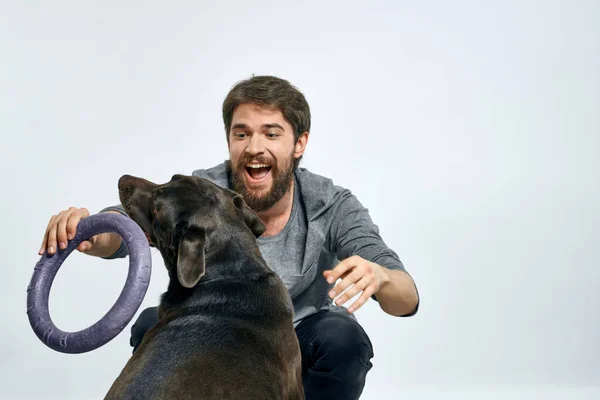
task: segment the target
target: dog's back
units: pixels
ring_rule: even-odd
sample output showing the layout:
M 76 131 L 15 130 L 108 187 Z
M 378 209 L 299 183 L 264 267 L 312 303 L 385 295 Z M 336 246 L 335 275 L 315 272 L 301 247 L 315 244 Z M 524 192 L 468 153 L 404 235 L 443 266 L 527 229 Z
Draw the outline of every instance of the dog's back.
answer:
M 303 399 L 300 355 L 294 330 L 290 328 L 291 315 L 287 305 L 282 302 L 279 284 L 271 282 L 279 278 L 270 276 L 254 282 L 227 282 L 228 290 L 237 290 L 237 295 L 231 294 L 226 299 L 219 295 L 223 282 L 216 283 L 211 287 L 198 287 L 207 296 L 223 299 L 217 303 L 164 314 L 157 325 L 150 330 L 124 370 L 122 376 L 127 376 L 120 385 L 113 387 L 107 398 L 136 399 Z M 269 302 L 269 307 L 252 309 L 248 302 L 256 305 Z M 270 310 L 270 316 L 260 312 L 266 309 Z M 276 307 L 280 309 L 278 314 L 273 312 Z M 240 302 L 247 303 L 240 308 Z

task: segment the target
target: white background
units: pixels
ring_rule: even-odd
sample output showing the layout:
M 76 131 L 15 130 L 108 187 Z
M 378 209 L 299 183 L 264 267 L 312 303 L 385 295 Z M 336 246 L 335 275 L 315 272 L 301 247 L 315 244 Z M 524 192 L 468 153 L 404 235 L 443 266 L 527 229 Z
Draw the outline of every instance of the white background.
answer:
M 10 399 L 101 399 L 130 356 L 129 326 L 117 338 L 94 352 L 70 356 L 50 350 L 33 334 L 25 313 L 26 290 L 49 216 L 69 206 L 87 207 L 92 212 L 118 202 L 116 183 L 123 173 L 139 175 L 158 182 L 222 162 L 227 156 L 220 106 L 233 83 L 255 74 L 272 74 L 289 80 L 304 92 L 312 109 L 313 125 L 303 166 L 351 189 L 369 209 L 386 242 L 397 251 L 418 285 L 422 299 L 420 314 L 410 319 L 391 318 L 370 301 L 357 315 L 375 345 L 374 366 L 368 377 L 363 399 L 600 399 L 599 209 L 600 7 L 596 1 L 315 2 L 246 1 L 131 2 L 1 1 L 0 10 L 1 253 L 0 397 Z M 59 272 L 51 294 L 51 315 L 59 328 L 74 331 L 90 326 L 110 308 L 125 281 L 128 260 L 104 261 L 76 253 L 70 257 Z M 156 304 L 168 280 L 159 255 L 155 253 L 152 282 L 142 308 Z

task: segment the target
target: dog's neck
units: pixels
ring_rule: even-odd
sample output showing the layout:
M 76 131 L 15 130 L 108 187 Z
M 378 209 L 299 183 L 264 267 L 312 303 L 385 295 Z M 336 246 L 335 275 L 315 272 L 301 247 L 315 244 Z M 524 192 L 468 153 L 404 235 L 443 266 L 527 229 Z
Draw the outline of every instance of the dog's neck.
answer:
M 176 258 L 168 261 L 165 258 L 165 265 L 169 272 L 170 282 L 167 290 L 161 298 L 161 307 L 165 310 L 187 306 L 193 306 L 196 299 L 201 297 L 207 284 L 219 280 L 227 280 L 231 282 L 258 280 L 275 274 L 267 265 L 256 245 L 254 235 L 247 237 L 232 237 L 228 240 L 222 242 L 219 249 L 213 249 L 205 254 L 205 274 L 193 288 L 186 288 L 181 285 L 177 276 Z

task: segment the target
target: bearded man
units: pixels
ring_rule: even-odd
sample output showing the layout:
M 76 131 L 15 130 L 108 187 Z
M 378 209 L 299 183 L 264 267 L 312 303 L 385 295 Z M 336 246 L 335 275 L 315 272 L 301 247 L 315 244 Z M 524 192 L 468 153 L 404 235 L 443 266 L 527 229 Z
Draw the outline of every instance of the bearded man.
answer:
M 287 81 L 273 76 L 256 76 L 236 84 L 224 100 L 222 109 L 229 159 L 213 168 L 195 170 L 193 174 L 240 193 L 266 226 L 266 231 L 256 241 L 267 264 L 284 280 L 294 305 L 294 323 L 301 350 L 303 383 L 307 399 L 358 399 L 363 390 L 373 355 L 372 344 L 354 314 L 370 297 L 376 300 L 383 311 L 393 316 L 411 317 L 418 311 L 419 297 L 414 281 L 406 271 L 397 254 L 385 244 L 367 210 L 349 190 L 336 185 L 330 180 L 298 166 L 308 143 L 311 120 L 310 110 L 304 95 Z M 45 234 L 40 254 L 45 250 L 51 254 L 73 237 L 78 221 L 90 214 L 86 209 L 72 207 L 52 217 Z M 112 233 L 103 233 L 81 243 L 78 249 L 87 254 L 108 259 L 126 257 L 127 250 L 119 235 Z M 157 308 L 151 307 L 142 312 L 132 328 L 131 343 L 134 353 L 145 334 L 157 321 Z M 125 213 L 119 205 L 100 211 Z M 350 304 L 346 304 L 357 295 L 357 299 Z

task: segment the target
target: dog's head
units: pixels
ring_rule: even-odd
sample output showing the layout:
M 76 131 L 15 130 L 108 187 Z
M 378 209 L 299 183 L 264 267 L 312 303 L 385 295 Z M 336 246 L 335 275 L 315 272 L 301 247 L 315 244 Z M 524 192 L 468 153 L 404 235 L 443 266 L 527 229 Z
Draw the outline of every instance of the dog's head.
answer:
M 172 277 L 176 276 L 181 285 L 187 288 L 193 288 L 205 273 L 206 258 L 212 249 L 216 251 L 220 244 L 235 230 L 259 237 L 265 230 L 265 226 L 255 213 L 246 204 L 241 196 L 235 192 L 218 186 L 208 180 L 193 176 L 174 175 L 169 183 L 156 184 L 141 178 L 125 175 L 119 179 L 118 185 L 120 201 L 126 212 L 147 234 L 153 246 L 159 249 Z

